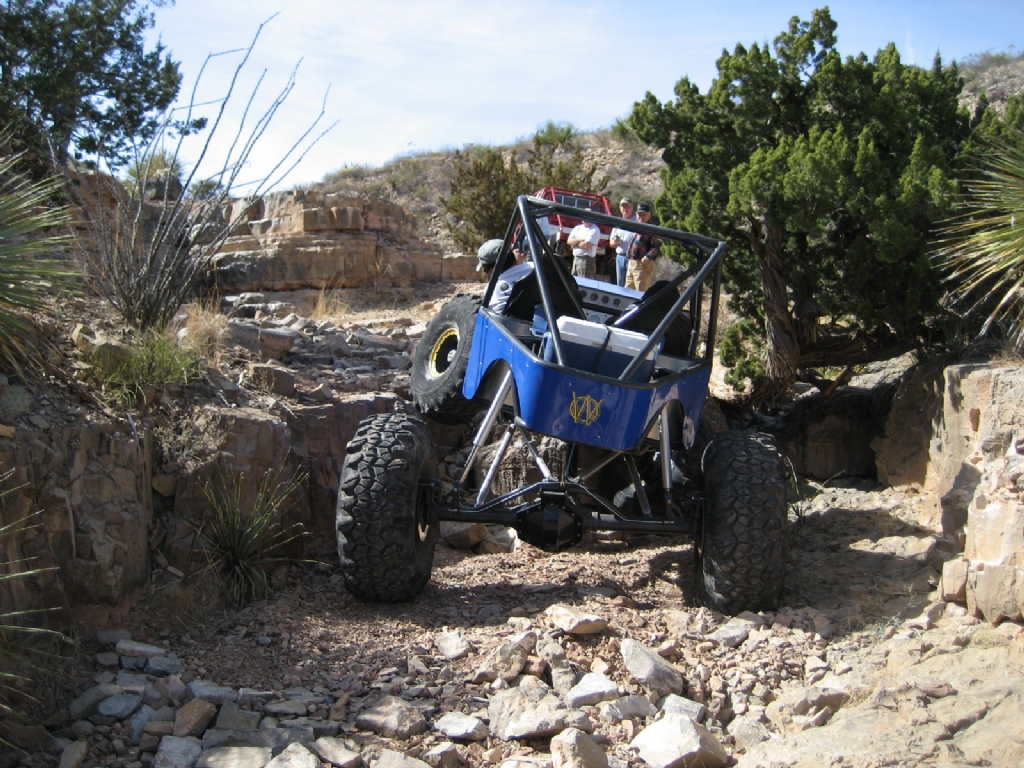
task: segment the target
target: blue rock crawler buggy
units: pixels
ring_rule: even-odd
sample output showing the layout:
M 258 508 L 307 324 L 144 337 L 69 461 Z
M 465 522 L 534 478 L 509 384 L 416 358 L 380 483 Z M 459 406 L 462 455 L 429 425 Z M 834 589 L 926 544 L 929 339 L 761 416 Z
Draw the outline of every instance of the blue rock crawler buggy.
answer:
M 548 215 L 582 211 L 525 195 L 519 198 L 501 253 L 483 296 L 459 296 L 444 306 L 428 326 L 414 354 L 411 375 L 412 396 L 421 414 L 440 423 L 463 424 L 481 416 L 464 464 L 449 483 L 440 482 L 430 430 L 422 419 L 396 412 L 365 418 L 347 449 L 338 492 L 337 539 L 347 590 L 369 602 L 412 600 L 428 583 L 440 521 L 497 523 L 514 527 L 522 539 L 549 552 L 574 546 L 588 530 L 690 535 L 694 540 L 697 600 L 724 613 L 775 608 L 783 586 L 785 566 L 786 476 L 783 460 L 767 434 L 701 429 L 701 417 L 712 367 L 724 241 L 590 212 L 583 218 L 655 236 L 689 254 L 692 265 L 672 280 L 657 283 L 644 293 L 572 276 L 564 258 L 555 254 L 541 232 Z M 494 493 L 496 475 L 515 437 L 525 445 L 540 478 L 507 492 Z M 487 308 L 504 271 L 514 264 L 513 247 L 528 247 L 534 270 L 513 285 L 503 312 Z M 551 439 L 555 439 L 559 461 L 550 461 Z

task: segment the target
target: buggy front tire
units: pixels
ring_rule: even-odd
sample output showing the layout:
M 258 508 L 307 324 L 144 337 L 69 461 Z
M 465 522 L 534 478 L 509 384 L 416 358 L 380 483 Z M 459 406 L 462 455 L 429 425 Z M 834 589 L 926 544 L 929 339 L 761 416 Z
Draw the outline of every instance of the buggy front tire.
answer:
M 477 316 L 481 303 L 481 297 L 473 295 L 462 295 L 447 303 L 429 323 L 413 355 L 410 376 L 410 387 L 413 400 L 423 414 L 438 422 L 449 425 L 459 425 L 469 422 L 482 408 L 484 404 L 465 398 L 462 393 Z
M 425 482 L 436 477 L 437 467 L 433 445 L 427 425 L 423 421 L 401 414 L 383 414 L 362 419 L 348 447 L 339 482 L 336 524 L 338 549 L 347 591 L 360 600 L 372 602 L 397 602 L 411 600 L 422 591 L 430 578 L 435 545 L 438 533 L 437 524 L 429 519 L 429 488 Z
M 695 577 L 698 603 L 731 615 L 747 610 L 756 612 L 776 609 L 784 585 L 786 552 L 787 486 L 785 462 L 770 436 L 762 433 L 729 431 L 716 434 L 705 451 L 702 463 L 706 499 L 695 544 Z

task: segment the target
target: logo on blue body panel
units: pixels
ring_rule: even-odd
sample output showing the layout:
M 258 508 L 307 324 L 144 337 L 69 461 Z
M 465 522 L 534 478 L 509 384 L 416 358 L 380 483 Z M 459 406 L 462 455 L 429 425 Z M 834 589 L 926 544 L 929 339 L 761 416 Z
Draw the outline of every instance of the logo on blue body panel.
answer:
M 592 425 L 600 416 L 603 399 L 598 401 L 588 395 L 578 396 L 573 392 L 573 399 L 569 409 L 571 416 L 576 423 L 588 426 Z

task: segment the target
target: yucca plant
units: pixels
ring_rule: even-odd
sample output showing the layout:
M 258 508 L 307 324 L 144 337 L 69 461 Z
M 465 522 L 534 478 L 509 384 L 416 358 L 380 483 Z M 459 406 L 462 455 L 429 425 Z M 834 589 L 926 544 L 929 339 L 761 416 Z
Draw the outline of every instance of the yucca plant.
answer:
M 70 216 L 68 207 L 52 202 L 57 199 L 60 182 L 54 179 L 33 182 L 16 171 L 22 155 L 0 156 L 0 355 L 15 371 L 27 366 L 38 367 L 42 359 L 39 349 L 31 340 L 39 338 L 24 311 L 39 308 L 47 292 L 56 288 L 66 290 L 71 287 L 71 279 L 79 276 L 60 255 L 73 241 L 68 228 Z
M 224 583 L 229 597 L 237 605 L 267 597 L 271 591 L 268 571 L 273 565 L 291 560 L 282 553 L 286 545 L 307 534 L 301 523 L 283 524 L 284 515 L 291 507 L 305 477 L 297 473 L 285 478 L 281 470 L 266 472 L 260 480 L 254 500 L 249 504 L 246 491 L 248 485 L 243 472 L 207 485 L 203 490 L 212 510 L 212 518 L 201 527 L 200 534 L 206 543 L 211 566 Z
M 990 139 L 975 180 L 968 182 L 966 192 L 959 204 L 959 213 L 941 229 L 936 259 L 947 272 L 948 298 L 951 306 L 963 308 L 968 317 L 975 317 L 982 321 L 979 335 L 985 336 L 995 327 L 1002 327 L 1018 353 L 1024 350 L 1024 133 L 1009 131 L 1007 137 Z
M 12 717 L 21 720 L 26 719 L 19 706 L 27 699 L 32 700 L 19 690 L 19 686 L 30 680 L 30 675 L 47 672 L 38 663 L 31 660 L 31 654 L 41 638 L 58 638 L 60 633 L 33 625 L 41 614 L 51 610 L 44 608 L 17 610 L 0 607 L 0 718 Z M 13 580 L 35 578 L 45 571 L 55 569 L 32 567 L 32 558 L 13 559 L 7 555 L 7 546 L 0 546 L 0 597 L 5 597 Z M 0 542 L 4 542 L 15 534 L 39 525 L 31 521 L 37 514 L 0 527 Z M 6 480 L 12 473 L 6 473 L 0 480 Z M 4 741 L 0 737 L 0 746 L 7 746 Z M 4 599 L 0 606 L 9 605 Z

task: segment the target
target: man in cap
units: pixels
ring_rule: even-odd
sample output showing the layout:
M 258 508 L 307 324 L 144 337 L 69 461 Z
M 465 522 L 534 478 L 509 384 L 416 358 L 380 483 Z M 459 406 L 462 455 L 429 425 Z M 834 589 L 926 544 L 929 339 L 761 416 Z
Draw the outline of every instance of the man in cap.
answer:
M 629 258 L 625 287 L 645 291 L 649 288 L 652 283 L 655 269 L 654 261 L 660 256 L 660 240 L 652 235 L 642 234 L 636 234 L 628 245 L 627 254 Z M 652 217 L 648 204 L 640 204 L 637 208 L 637 219 L 642 223 L 648 223 Z
M 512 288 L 517 281 L 530 274 L 533 269 L 533 263 L 527 260 L 527 250 L 524 244 L 519 247 L 513 247 L 513 253 L 516 261 L 515 265 L 500 274 L 488 304 L 489 308 L 499 313 L 503 312 L 507 304 Z M 478 263 L 476 267 L 476 271 L 490 274 L 501 254 L 503 239 L 493 239 L 485 242 L 478 250 Z
M 609 245 L 616 249 L 616 282 L 619 287 L 624 286 L 629 262 L 628 253 L 629 242 L 634 237 L 634 233 L 620 228 L 613 228 L 609 240 Z M 620 215 L 627 220 L 635 220 L 634 205 L 632 200 L 628 197 L 623 197 L 619 205 Z

